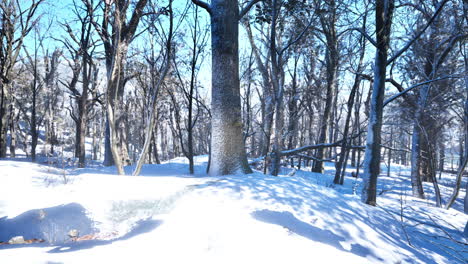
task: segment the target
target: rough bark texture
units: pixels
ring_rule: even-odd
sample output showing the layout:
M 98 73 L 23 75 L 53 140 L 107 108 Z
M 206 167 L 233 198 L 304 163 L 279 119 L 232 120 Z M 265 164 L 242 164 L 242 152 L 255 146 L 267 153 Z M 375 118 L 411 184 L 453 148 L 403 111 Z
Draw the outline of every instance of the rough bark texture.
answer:
M 274 137 L 271 156 L 272 161 L 269 167 L 269 173 L 276 176 L 279 174 L 281 157 L 280 152 L 282 149 L 282 142 L 284 121 L 283 116 L 283 103 L 284 89 L 281 78 L 282 74 L 280 67 L 281 63 L 281 57 L 278 55 L 276 41 L 277 36 L 276 34 L 277 20 L 279 8 L 277 1 L 273 0 L 272 3 L 272 20 L 270 36 L 270 51 L 271 61 L 272 83 L 273 89 L 275 93 L 275 117 L 274 122 L 275 126 L 274 131 Z
M 363 178 L 363 187 L 361 197 L 362 201 L 370 205 L 376 205 L 377 179 L 380 172 L 381 146 L 381 135 L 383 108 L 383 103 L 385 91 L 385 84 L 388 46 L 390 38 L 390 31 L 394 6 L 394 0 L 378 0 L 376 3 L 376 23 L 377 41 L 376 54 L 374 68 L 374 80 L 370 108 L 368 130 L 365 154 L 363 169 L 364 169 Z
M 239 70 L 238 45 L 238 21 L 239 13 L 237 0 L 213 0 L 211 3 L 211 30 L 212 62 L 212 124 L 211 147 L 211 159 L 209 173 L 211 175 L 220 175 L 240 173 L 250 173 L 252 172 L 248 164 L 242 134 L 241 104 L 240 97 Z
M 7 154 L 7 131 L 8 125 L 7 127 L 8 121 L 8 107 L 10 104 L 9 93 L 8 89 L 9 89 L 8 85 L 3 82 L 0 77 L 0 86 L 1 90 L 0 101 L 0 158 L 5 158 Z
M 420 166 L 421 158 L 420 160 L 421 145 L 420 147 L 421 141 L 421 129 L 420 124 L 416 123 L 413 128 L 412 141 L 411 164 L 411 178 L 412 192 L 413 196 L 419 198 L 424 199 L 425 197 L 421 179 L 420 170 Z

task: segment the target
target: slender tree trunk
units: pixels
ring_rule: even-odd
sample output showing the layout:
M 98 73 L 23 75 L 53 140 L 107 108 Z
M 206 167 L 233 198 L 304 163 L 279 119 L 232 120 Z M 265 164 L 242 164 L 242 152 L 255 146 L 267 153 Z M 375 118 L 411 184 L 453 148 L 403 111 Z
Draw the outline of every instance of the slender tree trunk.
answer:
M 6 158 L 7 152 L 7 141 L 8 117 L 9 95 L 8 88 L 9 90 L 9 86 L 10 85 L 4 84 L 0 77 L 0 86 L 1 90 L 0 99 L 0 158 Z
M 329 9 L 326 14 L 320 14 L 320 20 L 326 39 L 326 51 L 325 55 L 326 65 L 327 92 L 326 97 L 325 108 L 324 110 L 318 143 L 326 143 L 330 140 L 328 136 L 333 125 L 333 112 L 336 105 L 337 85 L 337 79 L 339 62 L 338 39 L 335 26 L 337 18 L 336 11 L 336 4 L 334 0 L 326 2 Z M 313 172 L 322 173 L 324 172 L 323 162 L 321 161 L 324 157 L 326 152 L 325 148 L 319 148 L 316 153 L 317 160 L 315 160 L 312 170 Z
M 383 103 L 385 91 L 385 86 L 387 59 L 388 47 L 390 39 L 390 31 L 394 6 L 394 0 L 376 0 L 376 20 L 377 44 L 374 71 L 374 80 L 370 105 L 369 120 L 366 147 L 364 162 L 363 185 L 361 200 L 367 204 L 376 206 L 377 183 L 377 179 L 380 172 L 381 148 L 381 134 L 383 110 Z
M 326 58 L 327 70 L 327 91 L 326 98 L 325 107 L 322 119 L 322 123 L 320 129 L 319 143 L 327 143 L 328 141 L 329 129 L 331 125 L 333 104 L 335 100 L 334 95 L 336 94 L 337 78 L 337 69 L 338 65 L 337 60 L 338 60 L 337 55 L 338 57 L 337 51 L 330 51 L 330 47 L 328 47 L 327 52 Z M 313 172 L 322 173 L 324 172 L 323 162 L 321 161 L 324 157 L 325 148 L 319 148 L 316 153 L 316 157 L 318 160 L 314 161 L 314 165 L 312 169 Z
M 283 99 L 284 89 L 282 83 L 280 79 L 280 64 L 281 57 L 279 57 L 277 53 L 276 38 L 276 23 L 278 15 L 278 8 L 277 0 L 273 0 L 272 5 L 272 20 L 270 38 L 270 48 L 272 80 L 273 89 L 275 92 L 275 123 L 274 138 L 271 157 L 272 161 L 269 170 L 269 174 L 276 176 L 279 174 L 281 157 L 280 152 L 282 148 L 282 136 L 284 122 L 283 117 Z
M 157 136 L 158 127 L 156 123 L 153 133 L 152 138 L 152 149 L 153 153 L 154 161 L 156 164 L 160 164 L 161 163 L 159 157 L 157 143 Z
M 10 156 L 11 158 L 15 158 L 16 156 L 16 137 L 17 139 L 16 130 L 16 125 L 18 121 L 18 116 L 15 112 L 13 105 L 12 103 L 10 106 L 10 122 L 9 126 L 10 130 Z
M 105 126 L 105 131 L 104 135 L 105 139 L 104 140 L 104 158 L 103 165 L 106 166 L 112 166 L 115 164 L 114 161 L 112 154 L 111 148 L 110 137 L 110 131 L 108 118 L 107 118 L 106 119 Z M 107 111 L 106 112 L 106 118 L 107 117 Z
M 468 214 L 468 180 L 465 185 L 465 189 L 464 206 L 464 213 L 467 214 Z M 464 234 L 465 238 L 468 238 L 468 220 L 467 222 L 464 229 Z
M 271 87 L 270 77 L 266 63 L 263 62 L 261 58 L 259 49 L 255 43 L 250 24 L 247 19 L 244 24 L 246 29 L 248 38 L 254 55 L 257 67 L 261 75 L 262 79 L 262 90 L 263 94 L 262 107 L 262 131 L 260 139 L 260 156 L 266 156 L 269 151 L 271 139 L 271 134 L 273 125 L 274 111 L 274 106 L 275 102 Z
M 170 18 L 169 27 L 169 34 L 167 38 L 166 47 L 166 53 L 165 64 L 164 68 L 154 89 L 154 94 L 153 94 L 150 107 L 151 111 L 147 121 L 146 129 L 145 134 L 145 142 L 140 156 L 133 174 L 135 176 L 139 175 L 143 163 L 146 158 L 147 152 L 151 143 L 152 138 L 155 125 L 157 108 L 157 100 L 159 91 L 169 70 L 170 66 L 171 56 L 172 56 L 171 51 L 173 27 L 173 19 L 172 4 L 172 0 L 170 0 L 169 3 L 169 10 L 168 10 Z M 191 174 L 193 174 L 193 150 L 192 148 L 191 165 Z M 189 108 L 189 124 L 191 127 L 191 105 Z M 189 142 L 189 148 L 194 145 L 190 142 Z M 193 93 L 193 91 L 190 92 Z
M 344 171 L 346 167 L 346 163 L 349 150 L 347 150 L 347 145 L 351 141 L 347 139 L 349 132 L 350 125 L 356 94 L 358 92 L 361 81 L 361 77 L 360 74 L 362 71 L 365 52 L 365 46 L 364 39 L 365 38 L 361 37 L 361 50 L 360 54 L 358 67 L 353 86 L 350 93 L 348 100 L 347 107 L 347 114 L 344 127 L 343 136 L 343 144 L 342 142 L 339 158 L 335 165 L 336 170 L 335 173 L 334 184 L 343 184 L 344 180 Z M 366 17 L 364 17 L 364 21 L 363 28 L 365 31 L 366 21 Z
M 79 106 L 79 112 L 77 132 L 79 135 L 79 142 L 76 143 L 79 145 L 78 150 L 79 150 L 78 155 L 78 168 L 85 168 L 85 160 L 86 154 L 85 143 L 87 127 L 88 115 L 88 93 L 89 83 L 88 60 L 86 56 L 84 56 L 83 61 L 83 71 L 82 69 L 83 77 L 83 87 L 81 95 L 78 102 Z
M 445 145 L 442 141 L 439 145 L 439 162 L 438 169 L 440 172 L 441 174 L 444 170 L 445 158 Z
M 33 162 L 37 161 L 36 160 L 36 149 L 38 140 L 37 123 L 37 115 L 36 111 L 37 101 L 36 78 L 34 81 L 32 97 L 32 103 L 31 124 L 31 137 L 32 141 L 31 146 L 31 157 Z

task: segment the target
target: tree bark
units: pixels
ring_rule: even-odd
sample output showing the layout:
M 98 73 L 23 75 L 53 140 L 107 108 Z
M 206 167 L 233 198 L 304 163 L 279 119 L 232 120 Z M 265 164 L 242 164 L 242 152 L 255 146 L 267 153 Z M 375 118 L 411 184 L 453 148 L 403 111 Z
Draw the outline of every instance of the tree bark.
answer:
M 377 183 L 377 179 L 380 172 L 381 148 L 381 134 L 383 110 L 383 103 L 385 91 L 385 84 L 388 49 L 390 38 L 390 32 L 394 7 L 394 0 L 376 0 L 376 22 L 377 41 L 376 54 L 374 68 L 374 80 L 370 105 L 369 120 L 367 138 L 364 162 L 363 185 L 361 199 L 364 203 L 375 206 L 376 205 Z
M 242 134 L 241 106 L 240 97 L 238 43 L 238 26 L 239 12 L 237 0 L 213 0 L 211 3 L 211 35 L 212 57 L 212 95 L 211 108 L 212 113 L 211 156 L 209 172 L 211 176 L 241 173 L 251 173 L 252 171 L 248 164 Z
M 335 26 L 336 20 L 336 8 L 335 1 L 330 1 L 329 4 L 330 12 L 326 18 L 323 14 L 320 17 L 320 21 L 326 37 L 326 53 L 325 57 L 326 61 L 327 90 L 324 113 L 323 114 L 318 143 L 326 143 L 329 141 L 328 134 L 329 136 L 329 131 L 332 125 L 332 114 L 336 99 L 337 87 L 337 78 L 339 62 L 338 39 Z M 323 162 L 321 161 L 324 157 L 325 153 L 325 149 L 322 148 L 317 150 L 315 157 L 318 159 L 314 161 L 314 165 L 312 169 L 313 172 L 322 173 L 324 172 Z

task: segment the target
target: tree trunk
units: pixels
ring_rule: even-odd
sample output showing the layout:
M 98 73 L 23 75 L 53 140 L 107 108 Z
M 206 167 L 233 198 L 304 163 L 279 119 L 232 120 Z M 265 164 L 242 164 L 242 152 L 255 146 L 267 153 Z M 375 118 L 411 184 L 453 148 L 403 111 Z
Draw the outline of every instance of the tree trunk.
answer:
M 7 152 L 7 141 L 8 117 L 9 95 L 9 86 L 10 85 L 4 84 L 0 77 L 0 87 L 1 91 L 0 100 L 0 158 L 6 158 Z
M 135 169 L 133 173 L 134 177 L 135 176 L 139 175 L 142 166 L 147 154 L 149 147 L 151 143 L 154 131 L 157 114 L 157 100 L 160 88 L 164 81 L 164 79 L 168 72 L 170 67 L 171 56 L 171 47 L 172 39 L 173 23 L 172 0 L 170 0 L 169 3 L 169 10 L 168 10 L 170 18 L 169 25 L 169 31 L 166 44 L 166 50 L 165 65 L 157 83 L 152 96 L 150 107 L 149 105 L 151 111 L 147 121 L 144 145 L 139 158 Z M 193 150 L 192 148 L 191 170 L 191 174 L 193 174 Z M 189 125 L 191 125 L 191 105 L 189 108 Z M 189 148 L 192 146 L 192 142 L 189 142 L 190 145 Z M 189 141 L 191 140 L 189 137 Z
M 110 137 L 110 131 L 108 118 L 106 118 L 105 127 L 105 131 L 104 136 L 105 136 L 104 149 L 104 158 L 103 165 L 106 166 L 112 166 L 115 164 L 114 161 L 112 154 L 111 148 Z M 106 117 L 107 117 L 107 111 L 106 113 Z
M 320 129 L 320 134 L 318 143 L 328 143 L 329 139 L 328 135 L 331 131 L 333 124 L 333 116 L 334 106 L 336 106 L 337 84 L 337 78 L 339 63 L 338 38 L 335 25 L 337 20 L 336 9 L 336 5 L 335 1 L 326 1 L 329 10 L 325 13 L 323 13 L 319 16 L 322 28 L 326 38 L 326 54 L 325 52 L 326 68 L 327 92 L 324 112 Z M 324 172 L 323 161 L 326 149 L 321 148 L 317 150 L 316 155 L 317 160 L 315 160 L 312 170 L 313 172 L 322 173 Z
M 380 172 L 381 148 L 381 134 L 383 110 L 383 102 L 384 98 L 387 60 L 388 46 L 390 38 L 390 31 L 394 6 L 394 0 L 376 0 L 376 20 L 377 44 L 374 71 L 374 81 L 370 106 L 368 130 L 364 161 L 363 186 L 361 197 L 362 201 L 370 205 L 376 206 L 377 183 L 377 179 Z
M 334 184 L 343 184 L 347 159 L 349 154 L 349 150 L 347 150 L 347 144 L 352 142 L 347 139 L 348 136 L 355 98 L 359 88 L 361 81 L 361 77 L 360 75 L 363 69 L 363 63 L 365 52 L 365 48 L 364 37 L 361 37 L 361 48 L 358 65 L 357 72 L 348 100 L 347 105 L 347 114 L 344 127 L 343 136 L 343 144 L 342 142 L 339 158 L 335 165 L 336 171 L 335 170 Z M 363 30 L 365 30 L 366 24 L 366 17 L 364 17 Z
M 89 79 L 88 64 L 88 60 L 87 56 L 83 56 L 83 68 L 82 72 L 83 76 L 83 87 L 81 95 L 79 98 L 78 103 L 79 114 L 78 121 L 78 125 L 76 133 L 78 133 L 79 142 L 77 142 L 78 146 L 78 150 L 79 150 L 77 154 L 78 158 L 78 168 L 85 168 L 85 158 L 86 154 L 85 143 L 87 127 L 87 123 L 88 119 L 87 117 L 88 113 L 88 99 Z
M 256 46 L 251 29 L 250 23 L 246 20 L 244 24 L 246 29 L 248 38 L 254 55 L 257 67 L 261 75 L 262 79 L 262 84 L 263 100 L 261 101 L 262 113 L 262 122 L 261 126 L 262 128 L 260 140 L 260 149 L 259 156 L 265 156 L 268 154 L 270 146 L 274 114 L 274 94 L 273 96 L 271 86 L 270 77 L 266 63 L 263 62 L 261 58 L 259 48 Z
M 32 103 L 31 124 L 31 137 L 32 141 L 31 146 L 31 157 L 33 162 L 37 161 L 36 160 L 36 149 L 38 140 L 37 123 L 36 105 L 37 103 L 37 96 L 36 83 L 35 85 L 36 80 L 34 80 L 34 84 L 32 88 L 33 89 L 32 98 Z
M 467 183 L 465 185 L 465 189 L 464 206 L 464 213 L 467 214 L 468 214 L 468 180 Z M 464 234 L 465 238 L 468 238 L 468 220 L 467 222 L 464 229 Z
M 445 156 L 445 145 L 442 141 L 439 145 L 439 160 L 438 169 L 440 172 L 441 174 L 444 170 Z
M 212 93 L 211 109 L 212 113 L 211 156 L 209 175 L 215 176 L 220 175 L 240 173 L 251 173 L 252 171 L 248 164 L 242 134 L 241 104 L 240 97 L 239 70 L 238 45 L 238 21 L 239 13 L 237 0 L 213 0 L 211 3 L 211 35 L 212 57 Z
M 326 98 L 325 107 L 322 119 L 322 123 L 320 129 L 320 134 L 319 138 L 318 143 L 327 143 L 328 141 L 329 130 L 331 125 L 332 115 L 332 110 L 335 99 L 334 97 L 336 93 L 337 82 L 338 54 L 336 50 L 329 51 L 331 47 L 328 47 L 327 52 L 326 58 L 327 70 L 327 91 Z M 322 160 L 324 157 L 325 148 L 319 148 L 316 153 L 316 158 L 320 160 L 314 160 L 314 165 L 312 169 L 312 172 L 323 173 L 324 169 Z M 337 45 L 336 43 L 332 45 Z
M 425 198 L 420 172 L 420 164 L 421 160 L 420 157 L 421 149 L 420 145 L 421 141 L 421 129 L 418 124 L 415 124 L 413 128 L 412 140 L 411 161 L 411 180 L 412 190 L 413 196 L 419 198 L 423 199 Z
M 11 158 L 15 158 L 16 156 L 16 139 L 17 137 L 16 132 L 16 128 L 18 120 L 18 116 L 15 112 L 13 105 L 12 103 L 10 106 L 10 120 L 9 124 L 10 134 L 10 148 L 9 146 L 10 152 L 10 156 Z

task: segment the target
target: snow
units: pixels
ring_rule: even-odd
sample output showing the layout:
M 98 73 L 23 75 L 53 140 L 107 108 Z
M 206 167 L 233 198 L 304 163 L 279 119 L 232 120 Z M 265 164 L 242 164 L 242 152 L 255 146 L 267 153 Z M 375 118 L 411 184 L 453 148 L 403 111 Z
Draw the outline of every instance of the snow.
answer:
M 291 169 L 283 167 L 279 178 L 256 172 L 249 175 L 232 175 L 220 177 L 209 177 L 205 174 L 207 157 L 201 156 L 195 159 L 195 175 L 189 175 L 186 159 L 178 158 L 159 165 L 144 165 L 140 177 L 114 175 L 115 169 L 92 164 L 86 169 L 67 168 L 63 169 L 17 160 L 0 160 L 0 241 L 6 241 L 15 236 L 22 236 L 26 239 L 46 239 L 44 243 L 21 245 L 0 245 L 0 263 L 247 263 L 466 263 L 468 257 L 466 245 L 461 233 L 468 218 L 463 212 L 462 198 L 458 199 L 451 210 L 445 210 L 434 206 L 431 183 L 424 183 L 427 201 L 410 197 L 409 168 L 393 164 L 391 177 L 379 177 L 378 207 L 372 207 L 361 203 L 359 197 L 361 180 L 347 177 L 343 186 L 333 186 L 333 164 L 327 164 L 325 175 L 310 172 L 306 169 L 296 171 L 295 176 L 287 176 Z M 448 198 L 455 179 L 453 175 L 442 174 L 441 187 L 442 196 Z M 74 228 L 80 236 L 93 235 L 92 240 L 74 241 L 67 235 Z M 128 173 L 134 168 L 126 167 Z M 464 189 L 459 196 L 464 197 Z

